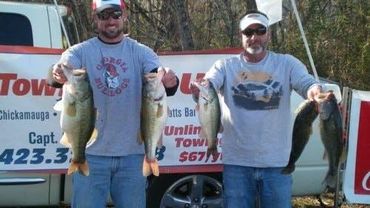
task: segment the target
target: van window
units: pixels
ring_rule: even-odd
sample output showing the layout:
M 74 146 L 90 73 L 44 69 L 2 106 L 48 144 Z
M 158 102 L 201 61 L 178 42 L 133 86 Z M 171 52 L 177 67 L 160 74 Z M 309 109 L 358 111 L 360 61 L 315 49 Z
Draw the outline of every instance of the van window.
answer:
M 27 17 L 19 14 L 11 13 L 6 13 L 0 12 L 0 45 L 16 45 L 33 46 L 33 38 L 31 24 Z M 12 24 L 8 23 L 12 22 Z

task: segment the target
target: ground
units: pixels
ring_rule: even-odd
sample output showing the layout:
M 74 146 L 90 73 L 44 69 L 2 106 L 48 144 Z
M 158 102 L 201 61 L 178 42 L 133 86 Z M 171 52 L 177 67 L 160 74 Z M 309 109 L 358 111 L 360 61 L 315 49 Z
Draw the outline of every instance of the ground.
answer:
M 317 197 L 313 196 L 306 196 L 304 197 L 294 197 L 292 201 L 292 207 L 295 208 L 321 208 L 325 207 L 320 204 L 320 202 Z M 350 204 L 347 202 L 343 202 L 340 207 L 341 208 L 370 208 L 370 205 Z M 326 207 L 333 207 L 333 200 L 330 198 L 326 200 L 324 200 L 329 206 Z
M 292 208 L 332 208 L 333 206 L 333 201 L 331 197 L 330 199 L 331 196 L 326 199 L 324 199 L 325 203 L 330 206 L 326 206 L 326 207 L 321 205 L 320 202 L 316 196 L 301 196 L 299 197 L 293 197 L 292 204 Z M 370 208 L 370 205 L 350 204 L 347 202 L 343 202 L 340 207 L 337 208 Z M 60 206 L 60 208 L 69 208 L 71 207 L 66 205 L 64 206 Z M 114 208 L 114 206 L 110 205 L 106 207 L 109 208 Z

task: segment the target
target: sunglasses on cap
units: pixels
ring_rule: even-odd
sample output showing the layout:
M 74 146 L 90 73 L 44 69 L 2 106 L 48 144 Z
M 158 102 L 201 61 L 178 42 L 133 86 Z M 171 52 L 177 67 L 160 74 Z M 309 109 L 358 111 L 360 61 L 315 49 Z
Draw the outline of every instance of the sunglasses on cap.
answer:
M 254 34 L 258 35 L 258 36 L 266 34 L 267 30 L 267 28 L 262 26 L 263 27 L 259 27 L 255 29 L 248 28 L 242 31 L 242 33 L 248 37 L 250 37 Z
M 97 16 L 99 20 L 107 20 L 111 17 L 116 20 L 121 18 L 122 16 L 122 11 L 112 11 L 106 12 L 108 11 L 104 11 L 99 13 L 98 12 Z

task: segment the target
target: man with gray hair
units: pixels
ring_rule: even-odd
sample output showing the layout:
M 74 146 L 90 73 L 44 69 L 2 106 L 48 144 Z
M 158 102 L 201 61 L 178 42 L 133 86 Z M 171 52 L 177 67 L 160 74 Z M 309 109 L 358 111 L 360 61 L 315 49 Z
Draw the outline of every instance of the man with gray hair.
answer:
M 269 19 L 265 14 L 259 11 L 249 11 L 240 21 L 240 29 L 243 51 L 240 55 L 216 61 L 206 74 L 202 83 L 207 86 L 210 82 L 220 94 L 221 120 L 223 126 L 222 149 L 224 169 L 223 171 L 224 201 L 224 208 L 245 208 L 255 207 L 256 199 L 262 208 L 291 208 L 291 196 L 292 176 L 280 173 L 288 162 L 292 145 L 290 119 L 290 99 L 291 91 L 294 90 L 304 98 L 313 100 L 321 91 L 321 86 L 308 72 L 303 63 L 293 56 L 288 54 L 280 54 L 267 50 L 268 42 L 270 38 L 269 29 Z M 197 96 L 199 92 L 196 88 L 192 88 L 193 95 Z

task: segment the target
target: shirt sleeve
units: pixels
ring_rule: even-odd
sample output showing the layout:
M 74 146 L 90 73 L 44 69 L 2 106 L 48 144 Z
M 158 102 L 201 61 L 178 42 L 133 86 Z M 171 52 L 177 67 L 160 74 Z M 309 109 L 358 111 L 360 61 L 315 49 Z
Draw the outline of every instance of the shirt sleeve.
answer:
M 81 66 L 81 62 L 78 53 L 78 45 L 74 45 L 76 46 L 73 46 L 67 50 L 63 52 L 60 59 L 56 64 L 61 63 L 65 63 L 73 67 L 74 68 L 80 68 Z M 46 79 L 48 85 L 57 88 L 62 88 L 63 86 L 63 84 L 61 84 L 55 81 L 52 74 L 54 64 L 49 68 L 48 73 Z
M 143 51 L 142 52 L 142 56 L 140 59 L 140 60 L 142 63 L 142 65 L 144 73 L 150 72 L 152 70 L 159 67 L 160 65 L 159 57 L 158 56 L 153 50 L 148 47 L 144 45 L 141 45 Z
M 206 73 L 204 78 L 211 82 L 215 89 L 217 90 L 221 90 L 222 86 L 223 88 L 225 73 L 225 60 L 217 60 L 212 66 Z
M 301 96 L 305 99 L 307 98 L 307 92 L 312 86 L 316 85 L 320 84 L 319 83 L 312 75 L 308 73 L 307 69 L 303 63 L 296 58 L 290 55 L 288 55 L 288 60 L 289 66 L 291 69 L 291 73 L 290 80 L 292 88 Z

